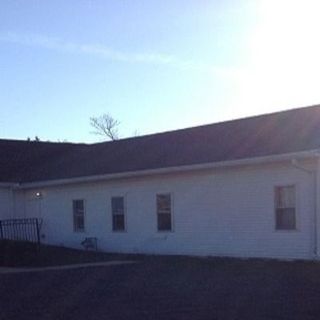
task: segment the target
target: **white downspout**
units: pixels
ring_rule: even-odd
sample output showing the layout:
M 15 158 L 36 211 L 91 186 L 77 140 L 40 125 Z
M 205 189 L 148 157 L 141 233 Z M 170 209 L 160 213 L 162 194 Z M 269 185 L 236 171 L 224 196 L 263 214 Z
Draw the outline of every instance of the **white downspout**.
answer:
M 314 259 L 317 259 L 318 257 L 318 213 L 318 178 L 317 176 L 318 168 L 314 170 L 313 170 L 312 174 L 313 178 L 314 192 L 314 234 L 314 242 L 313 249 Z M 318 166 L 318 160 L 317 162 L 317 168 Z
M 314 208 L 313 213 L 313 233 L 314 237 L 313 250 L 314 259 L 318 259 L 318 220 L 317 216 L 318 208 L 318 178 L 319 164 L 319 160 L 317 157 L 316 168 L 317 169 L 311 170 L 306 168 L 300 165 L 296 159 L 292 159 L 291 162 L 292 166 L 311 175 L 313 179 L 313 199 L 314 203 L 313 208 Z

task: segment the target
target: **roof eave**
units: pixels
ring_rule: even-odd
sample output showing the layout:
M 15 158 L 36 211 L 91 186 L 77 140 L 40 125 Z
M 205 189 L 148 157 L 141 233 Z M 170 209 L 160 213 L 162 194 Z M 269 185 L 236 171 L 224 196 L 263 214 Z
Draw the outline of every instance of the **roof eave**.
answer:
M 7 188 L 18 187 L 20 184 L 16 182 L 0 182 L 0 188 Z
M 154 169 L 141 170 L 137 171 L 130 171 L 118 173 L 107 174 L 88 176 L 60 179 L 41 181 L 22 183 L 17 184 L 17 183 L 10 185 L 18 189 L 28 189 L 53 186 L 74 184 L 79 183 L 97 182 L 107 180 L 112 180 L 130 178 L 154 175 L 174 173 L 220 168 L 224 168 L 238 166 L 265 164 L 274 162 L 278 162 L 295 159 L 302 159 L 318 157 L 320 156 L 320 149 L 316 149 L 314 150 L 276 155 L 257 157 L 234 160 L 207 163 L 199 164 L 178 166 Z

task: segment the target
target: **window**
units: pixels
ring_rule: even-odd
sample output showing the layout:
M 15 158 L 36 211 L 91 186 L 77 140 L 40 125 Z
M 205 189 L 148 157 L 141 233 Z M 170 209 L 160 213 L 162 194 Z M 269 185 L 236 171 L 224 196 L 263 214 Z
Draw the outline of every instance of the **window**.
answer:
M 124 202 L 124 197 L 112 197 L 111 201 L 112 211 L 112 225 L 113 231 L 124 231 L 125 229 L 125 221 Z
M 275 188 L 275 200 L 276 222 L 276 230 L 292 230 L 296 229 L 296 216 L 295 193 L 295 185 L 289 186 L 283 186 Z
M 84 232 L 84 200 L 73 200 L 73 217 L 74 231 L 77 232 Z
M 171 205 L 171 195 L 169 194 L 158 194 L 157 197 L 157 219 L 158 231 L 171 231 L 172 229 Z

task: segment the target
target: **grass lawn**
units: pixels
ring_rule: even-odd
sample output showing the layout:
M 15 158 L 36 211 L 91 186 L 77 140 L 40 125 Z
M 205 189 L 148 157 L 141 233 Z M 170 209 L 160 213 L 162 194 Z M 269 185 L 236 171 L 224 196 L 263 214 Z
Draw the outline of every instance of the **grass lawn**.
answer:
M 62 265 L 92 262 L 129 259 L 132 260 L 137 259 L 137 255 L 110 254 L 101 252 L 78 250 L 67 248 L 52 246 L 41 245 L 40 247 L 34 244 L 25 242 L 4 241 L 0 241 L 0 267 L 38 267 Z
M 95 319 L 163 319 L 167 320 L 172 319 L 222 319 L 261 319 L 320 320 L 320 264 L 312 262 L 285 262 L 253 259 L 248 260 L 215 258 L 203 258 L 155 256 L 142 256 L 137 264 L 50 271 L 12 274 L 0 274 L 0 319 L 66 319 L 70 320 Z M 57 248 L 48 248 L 48 252 L 56 252 Z M 69 252 L 63 248 L 63 255 Z M 112 255 L 106 255 L 108 260 Z M 72 249 L 70 253 L 75 254 Z

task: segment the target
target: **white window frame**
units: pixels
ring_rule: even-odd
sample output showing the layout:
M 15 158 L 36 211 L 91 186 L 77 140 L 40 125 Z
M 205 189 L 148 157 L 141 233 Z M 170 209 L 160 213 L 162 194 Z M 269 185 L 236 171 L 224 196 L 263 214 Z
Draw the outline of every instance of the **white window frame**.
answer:
M 274 228 L 276 232 L 294 232 L 298 231 L 298 225 L 299 221 L 298 212 L 298 196 L 297 198 L 299 186 L 295 183 L 286 183 L 288 184 L 283 184 L 275 185 L 274 188 L 273 192 L 274 202 Z M 294 228 L 287 229 L 285 228 L 278 228 L 277 223 L 277 209 L 293 208 L 291 207 L 287 207 L 279 208 L 277 205 L 277 193 L 279 188 L 285 188 L 288 187 L 293 187 L 294 189 L 294 202 L 295 200 L 294 207 L 294 212 L 295 224 Z
M 174 232 L 174 218 L 173 209 L 174 205 L 173 198 L 173 193 L 169 192 L 158 192 L 156 195 L 155 199 L 156 205 L 156 228 L 157 232 L 162 233 L 170 233 Z M 169 195 L 170 197 L 170 214 L 171 224 L 171 228 L 166 230 L 159 230 L 158 217 L 159 212 L 158 211 L 158 196 L 165 196 Z
M 73 199 L 72 202 L 72 209 L 73 227 L 73 231 L 76 233 L 84 233 L 86 229 L 86 203 L 84 199 Z M 82 201 L 83 203 L 83 229 L 78 228 L 75 223 L 76 222 L 75 215 L 77 214 L 74 209 L 74 203 L 77 201 Z
M 112 195 L 110 199 L 111 213 L 111 231 L 115 233 L 120 233 L 127 232 L 127 219 L 126 210 L 127 212 L 126 203 L 126 197 L 123 195 Z M 121 215 L 119 214 L 114 214 L 112 206 L 112 199 L 114 198 L 122 198 L 123 200 L 123 209 L 124 223 L 124 227 L 123 229 L 115 230 L 114 227 L 113 221 L 114 215 Z

